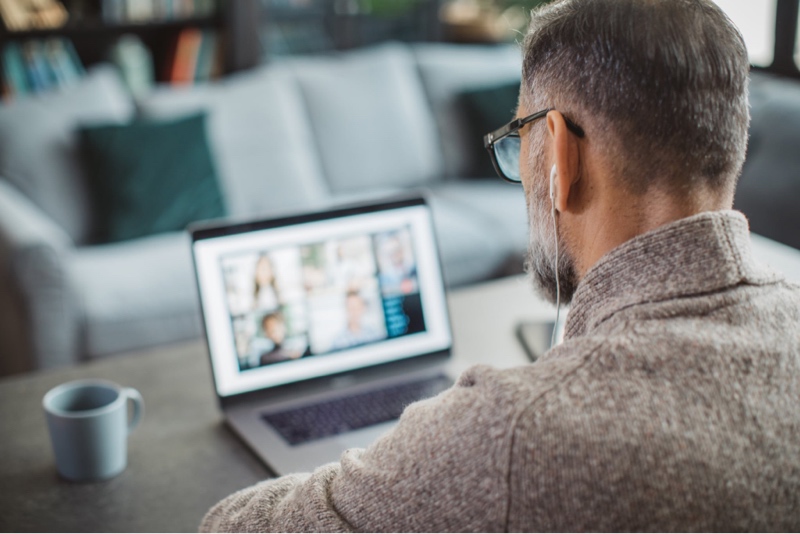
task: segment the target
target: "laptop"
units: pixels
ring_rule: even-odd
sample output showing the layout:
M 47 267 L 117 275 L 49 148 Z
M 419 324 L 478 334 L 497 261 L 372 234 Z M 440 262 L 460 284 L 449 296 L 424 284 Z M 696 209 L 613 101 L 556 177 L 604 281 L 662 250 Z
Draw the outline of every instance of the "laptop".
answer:
M 215 390 L 228 425 L 277 475 L 310 470 L 337 459 L 348 448 L 365 447 L 392 427 L 407 404 L 436 395 L 454 383 L 445 371 L 453 344 L 439 259 L 429 206 L 421 196 L 252 222 L 193 226 L 189 231 Z

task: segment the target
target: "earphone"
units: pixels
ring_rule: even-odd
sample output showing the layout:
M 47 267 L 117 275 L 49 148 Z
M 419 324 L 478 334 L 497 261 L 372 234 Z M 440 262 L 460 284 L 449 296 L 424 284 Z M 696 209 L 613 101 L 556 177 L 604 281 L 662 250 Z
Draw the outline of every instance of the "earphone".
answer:
M 557 175 L 557 167 L 554 163 L 550 172 L 549 195 L 551 203 L 551 213 L 553 224 L 555 243 L 554 273 L 556 278 L 556 282 L 557 298 L 556 302 L 557 314 L 551 337 L 551 347 L 555 346 L 556 334 L 558 327 L 560 315 L 560 286 L 558 266 L 559 258 L 559 243 L 557 231 L 556 217 L 555 196 L 556 192 L 555 179 Z

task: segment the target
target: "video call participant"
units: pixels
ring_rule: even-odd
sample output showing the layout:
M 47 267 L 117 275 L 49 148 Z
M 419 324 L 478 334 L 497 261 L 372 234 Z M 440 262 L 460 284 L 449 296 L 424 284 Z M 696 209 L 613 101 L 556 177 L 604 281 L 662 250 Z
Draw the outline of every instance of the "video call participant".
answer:
M 336 350 L 355 346 L 379 340 L 386 337 L 385 333 L 376 327 L 375 323 L 370 321 L 368 305 L 364 298 L 358 290 L 351 290 L 346 294 L 345 301 L 345 305 L 346 325 L 344 329 L 335 339 L 332 348 Z
M 749 59 L 740 33 L 712 0 L 561 0 L 536 10 L 523 45 L 523 74 L 517 122 L 489 139 L 505 177 L 522 181 L 530 217 L 530 266 L 535 284 L 551 298 L 570 303 L 564 342 L 530 365 L 502 371 L 481 365 L 466 371 L 454 387 L 434 399 L 409 406 L 395 429 L 365 450 L 346 450 L 339 463 L 261 483 L 224 499 L 203 519 L 202 530 L 271 531 L 798 531 L 800 523 L 800 288 L 755 261 L 745 216 L 730 209 L 747 145 Z M 503 144 L 501 135 L 512 131 L 519 135 Z
M 280 304 L 276 284 L 274 269 L 271 260 L 266 254 L 261 254 L 257 260 L 255 270 L 253 304 L 254 309 L 268 310 L 277 309 Z
M 284 346 L 286 339 L 286 326 L 284 318 L 282 314 L 278 312 L 274 312 L 265 315 L 262 320 L 262 328 L 266 338 L 272 343 L 272 347 L 260 356 L 260 365 L 265 365 L 299 358 L 305 355 L 303 350 L 291 349 Z
M 379 266 L 379 280 L 383 293 L 388 295 L 401 294 L 409 294 L 417 291 L 416 266 L 412 259 L 407 257 L 403 243 L 396 232 L 379 237 L 377 254 Z

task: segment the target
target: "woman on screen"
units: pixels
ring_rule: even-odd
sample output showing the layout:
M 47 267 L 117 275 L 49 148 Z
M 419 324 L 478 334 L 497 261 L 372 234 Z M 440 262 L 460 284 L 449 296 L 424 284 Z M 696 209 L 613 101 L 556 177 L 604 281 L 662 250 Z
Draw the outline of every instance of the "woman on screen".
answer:
M 274 269 L 270 258 L 265 254 L 261 254 L 258 259 L 255 267 L 254 300 L 254 309 L 263 310 L 273 310 L 278 308 L 279 304 L 279 299 L 278 290 L 276 284 Z

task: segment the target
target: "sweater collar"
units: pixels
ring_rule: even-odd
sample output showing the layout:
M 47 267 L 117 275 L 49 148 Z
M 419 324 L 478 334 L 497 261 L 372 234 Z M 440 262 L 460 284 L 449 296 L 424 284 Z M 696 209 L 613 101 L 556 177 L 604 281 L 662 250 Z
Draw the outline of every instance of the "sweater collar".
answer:
M 757 264 L 752 256 L 748 224 L 744 215 L 736 211 L 714 211 L 700 214 L 676 221 L 631 239 L 603 256 L 588 272 L 577 288 L 566 324 L 566 339 L 589 333 L 600 324 L 620 310 L 637 304 L 660 301 L 718 291 L 744 282 L 757 283 L 771 279 L 772 275 Z

